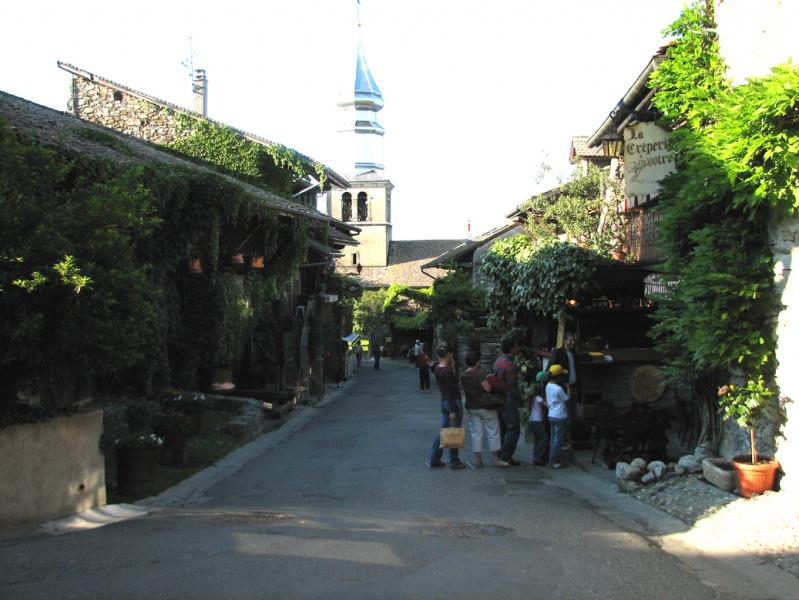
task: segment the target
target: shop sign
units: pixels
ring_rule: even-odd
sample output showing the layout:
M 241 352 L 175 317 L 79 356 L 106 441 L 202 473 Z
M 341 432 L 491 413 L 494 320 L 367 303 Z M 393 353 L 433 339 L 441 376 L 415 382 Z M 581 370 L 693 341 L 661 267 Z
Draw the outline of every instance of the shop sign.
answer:
M 628 209 L 643 205 L 657 196 L 660 189 L 660 181 L 667 175 L 675 171 L 673 152 L 668 148 L 669 132 L 661 127 L 653 123 L 637 123 L 624 129 L 624 172 L 626 203 Z

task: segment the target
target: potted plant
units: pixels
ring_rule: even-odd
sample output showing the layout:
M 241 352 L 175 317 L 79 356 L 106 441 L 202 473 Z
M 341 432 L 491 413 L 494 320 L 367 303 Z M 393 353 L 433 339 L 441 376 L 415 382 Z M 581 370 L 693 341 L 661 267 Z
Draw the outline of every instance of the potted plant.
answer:
M 732 463 L 735 469 L 739 490 L 742 496 L 749 497 L 753 494 L 773 489 L 779 463 L 770 456 L 757 454 L 755 427 L 768 408 L 769 399 L 773 394 L 766 386 L 762 375 L 755 380 L 749 379 L 743 387 L 730 384 L 720 387 L 718 393 L 721 412 L 725 418 L 733 418 L 742 428 L 749 429 L 751 454 L 734 456 Z
M 117 475 L 117 488 L 120 494 L 128 496 L 144 496 L 156 490 L 160 451 L 163 444 L 163 439 L 154 433 L 131 433 L 115 440 Z
M 155 434 L 163 440 L 163 446 L 160 455 L 160 464 L 176 466 L 182 465 L 185 460 L 187 439 L 193 423 L 189 417 L 173 407 L 165 409 L 158 417 L 154 427 Z

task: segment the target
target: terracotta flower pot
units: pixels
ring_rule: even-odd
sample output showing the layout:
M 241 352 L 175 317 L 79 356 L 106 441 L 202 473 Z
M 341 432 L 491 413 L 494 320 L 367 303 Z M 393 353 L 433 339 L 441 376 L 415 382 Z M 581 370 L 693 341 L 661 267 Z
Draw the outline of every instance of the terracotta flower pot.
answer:
M 768 462 L 751 465 L 751 454 L 733 456 L 732 463 L 735 469 L 740 494 L 744 497 L 750 497 L 755 493 L 759 494 L 773 489 L 776 478 L 776 473 L 779 468 L 779 463 L 771 457 L 766 455 L 758 455 L 758 461 L 768 461 Z

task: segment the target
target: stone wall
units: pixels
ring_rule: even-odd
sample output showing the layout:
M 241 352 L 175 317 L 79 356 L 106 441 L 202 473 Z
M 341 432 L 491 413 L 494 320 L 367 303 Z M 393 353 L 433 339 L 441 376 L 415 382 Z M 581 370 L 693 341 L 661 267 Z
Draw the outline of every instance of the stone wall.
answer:
M 41 423 L 10 426 L 0 432 L 0 524 L 43 521 L 86 510 L 106 503 L 104 460 L 99 448 L 100 437 L 103 431 L 103 411 L 94 412 L 57 418 Z
M 176 110 L 164 107 L 152 101 L 112 87 L 104 83 L 90 80 L 74 75 L 72 85 L 72 95 L 68 104 L 68 110 L 77 117 L 129 135 L 163 145 L 167 145 L 180 137 L 189 135 L 189 131 L 180 129 Z

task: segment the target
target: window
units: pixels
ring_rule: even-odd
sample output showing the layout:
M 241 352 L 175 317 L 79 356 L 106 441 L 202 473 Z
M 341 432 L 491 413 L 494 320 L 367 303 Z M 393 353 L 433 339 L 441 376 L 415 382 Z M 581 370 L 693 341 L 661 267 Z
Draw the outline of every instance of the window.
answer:
M 359 192 L 357 199 L 358 221 L 368 221 L 368 211 L 367 194 L 364 192 Z
M 348 222 L 352 220 L 352 197 L 349 192 L 345 192 L 342 196 L 341 221 Z
M 357 265 L 357 253 L 353 253 L 352 256 L 352 265 Z

